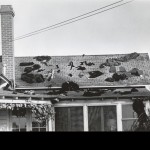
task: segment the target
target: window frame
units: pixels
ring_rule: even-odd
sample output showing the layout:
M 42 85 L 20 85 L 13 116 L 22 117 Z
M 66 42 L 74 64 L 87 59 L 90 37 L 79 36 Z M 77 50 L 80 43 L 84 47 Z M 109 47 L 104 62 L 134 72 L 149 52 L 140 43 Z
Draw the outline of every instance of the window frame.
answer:
M 29 131 L 33 132 L 32 129 L 32 114 L 31 110 L 27 109 L 26 112 L 26 124 L 27 128 L 26 126 L 26 132 L 30 132 Z M 12 124 L 12 110 L 9 110 L 8 114 L 9 112 L 9 131 L 13 131 Z M 46 119 L 46 131 L 50 131 L 48 129 L 48 122 Z M 37 132 L 39 132 L 38 130 Z
M 91 106 L 116 106 L 117 123 L 117 131 L 119 131 L 123 128 L 119 126 L 121 125 L 118 125 L 118 121 L 121 122 L 122 122 L 121 119 L 120 115 L 118 115 L 118 108 L 120 113 L 120 104 L 119 104 L 112 102 L 107 102 L 97 101 L 87 102 L 83 101 L 85 102 L 69 102 L 71 103 L 66 102 L 58 103 L 54 105 L 54 111 L 56 107 L 82 107 L 83 109 L 83 130 L 84 128 L 83 132 L 88 132 L 89 130 L 88 115 L 88 107 Z M 52 125 L 55 126 L 55 121 L 53 121 Z M 54 127 L 53 130 L 54 131 L 55 131 Z

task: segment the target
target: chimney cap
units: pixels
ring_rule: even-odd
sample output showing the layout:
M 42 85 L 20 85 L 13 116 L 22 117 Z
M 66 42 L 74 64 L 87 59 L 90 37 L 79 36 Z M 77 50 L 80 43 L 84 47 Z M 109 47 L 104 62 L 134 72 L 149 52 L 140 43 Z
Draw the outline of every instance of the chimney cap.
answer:
M 15 15 L 15 14 L 11 5 L 0 5 L 0 14 L 12 14 L 13 18 Z

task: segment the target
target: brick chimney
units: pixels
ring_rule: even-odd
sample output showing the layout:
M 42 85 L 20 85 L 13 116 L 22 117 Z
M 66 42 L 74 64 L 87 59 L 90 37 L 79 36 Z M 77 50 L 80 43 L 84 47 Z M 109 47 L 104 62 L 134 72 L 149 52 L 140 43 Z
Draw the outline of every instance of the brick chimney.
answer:
M 12 6 L 10 5 L 0 5 L 0 49 L 2 53 L 2 57 L 3 73 L 9 80 L 11 80 L 15 81 L 15 74 L 14 57 L 14 25 L 13 20 L 14 16 L 14 12 Z

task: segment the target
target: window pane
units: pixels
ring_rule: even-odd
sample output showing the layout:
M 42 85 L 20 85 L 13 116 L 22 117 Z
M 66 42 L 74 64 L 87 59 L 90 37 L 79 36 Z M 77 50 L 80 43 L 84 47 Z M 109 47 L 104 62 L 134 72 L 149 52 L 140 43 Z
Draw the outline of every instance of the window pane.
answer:
M 40 128 L 41 133 L 42 132 L 46 132 L 46 128 Z
M 32 127 L 39 127 L 39 123 L 35 121 L 32 121 Z M 33 120 L 33 119 L 32 118 L 32 120 Z
M 40 122 L 42 123 L 37 122 L 36 118 L 34 117 L 36 117 L 34 113 L 32 115 L 32 131 L 37 132 L 42 131 L 40 132 L 46 131 L 46 121 Z M 43 129 L 40 129 L 41 128 Z
M 19 129 L 12 129 L 12 131 L 17 132 L 19 132 Z
M 136 118 L 137 116 L 135 112 L 134 112 L 131 104 L 127 105 L 122 105 L 122 118 Z
M 46 129 L 46 121 L 44 121 L 38 125 L 40 125 L 40 127 L 45 127 Z
M 131 131 L 131 126 L 132 128 L 133 123 L 135 120 L 123 120 L 123 131 Z
M 89 131 L 117 131 L 117 127 L 116 110 L 116 106 L 89 106 L 88 109 L 88 115 L 89 127 Z
M 26 131 L 27 124 L 25 123 L 27 122 L 26 117 L 26 110 L 24 109 L 23 111 L 15 110 L 12 111 L 12 127 L 13 129 L 11 130 L 16 131 Z M 24 116 L 22 112 L 24 111 Z
M 83 107 L 70 107 L 58 108 L 59 107 L 55 108 L 55 113 L 56 111 L 55 118 L 55 127 L 56 131 L 82 131 L 84 130 L 83 125 Z
M 32 128 L 33 133 L 34 132 L 38 132 L 40 130 L 37 128 Z
M 122 116 L 123 120 L 122 118 L 123 127 L 123 131 L 131 131 L 131 128 L 134 122 L 137 117 L 136 111 L 135 113 L 132 107 L 132 104 L 127 104 L 129 105 L 122 105 Z
M 25 132 L 26 130 L 26 128 L 20 128 L 20 132 Z
M 12 128 L 19 128 L 19 118 L 15 117 L 13 117 L 12 120 Z
M 24 118 L 20 118 L 20 128 L 26 128 L 26 118 L 22 117 Z
M 0 109 L 0 131 L 7 131 L 7 113 L 6 109 Z

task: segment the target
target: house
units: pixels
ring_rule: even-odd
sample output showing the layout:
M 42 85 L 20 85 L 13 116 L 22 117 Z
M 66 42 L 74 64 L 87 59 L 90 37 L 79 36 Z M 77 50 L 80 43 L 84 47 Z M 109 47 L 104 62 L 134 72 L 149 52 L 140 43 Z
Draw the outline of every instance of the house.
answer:
M 1 89 L 0 92 L 0 130 L 3 131 L 130 131 L 138 117 L 132 106 L 134 102 L 138 100 L 144 103 L 146 114 L 149 115 L 149 111 L 150 105 L 149 100 L 150 94 L 149 90 L 150 78 L 150 63 L 148 54 L 146 53 L 117 54 L 111 55 L 93 55 L 59 56 L 51 56 L 19 57 L 14 57 L 13 36 L 13 23 L 14 13 L 12 7 L 9 5 L 1 5 L 0 10 L 0 19 L 1 25 L 0 30 L 2 46 L 1 45 L 2 57 L 0 64 L 1 73 L 0 80 Z

